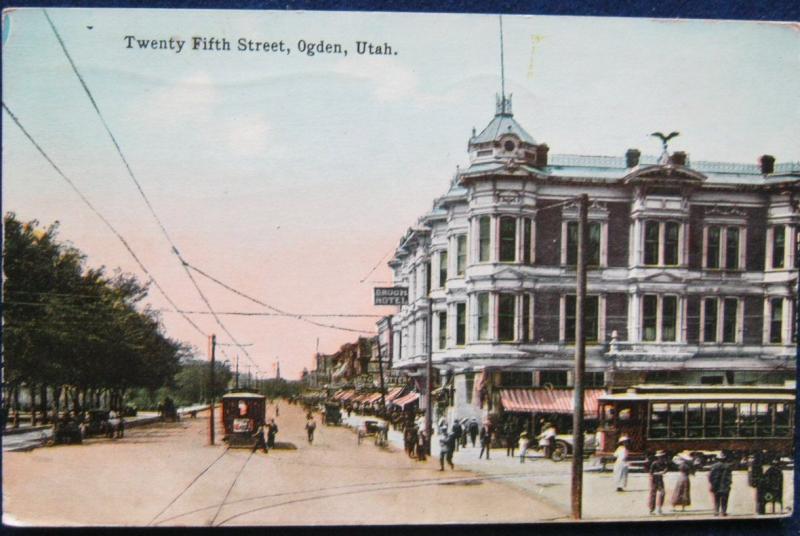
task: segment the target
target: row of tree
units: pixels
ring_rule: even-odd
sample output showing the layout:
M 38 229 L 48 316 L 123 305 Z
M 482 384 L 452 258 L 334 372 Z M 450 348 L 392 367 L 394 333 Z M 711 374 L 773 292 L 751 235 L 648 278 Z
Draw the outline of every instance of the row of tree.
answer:
M 148 287 L 133 276 L 116 271 L 110 275 L 104 268 L 87 268 L 84 254 L 72 246 L 58 240 L 58 223 L 42 228 L 37 221 L 20 222 L 12 212 L 4 216 L 4 337 L 4 408 L 18 409 L 21 388 L 30 392 L 32 410 L 47 421 L 49 408 L 56 414 L 60 408 L 82 409 L 99 405 L 102 397 L 113 409 L 118 409 L 127 391 L 136 387 L 152 391 L 172 385 L 182 359 L 190 356 L 190 349 L 165 335 L 157 312 L 139 304 L 147 294 Z

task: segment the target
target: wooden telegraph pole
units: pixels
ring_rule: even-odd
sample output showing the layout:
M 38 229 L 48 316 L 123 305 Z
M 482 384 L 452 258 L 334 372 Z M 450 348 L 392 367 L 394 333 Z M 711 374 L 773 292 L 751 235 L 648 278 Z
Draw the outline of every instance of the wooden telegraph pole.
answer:
M 215 372 L 215 356 L 216 336 L 212 334 L 210 338 L 210 344 L 211 348 L 210 355 L 210 363 L 211 367 L 210 372 L 210 384 L 209 388 L 210 396 L 210 410 L 209 433 L 209 445 L 215 445 L 215 435 L 214 398 Z
M 577 257 L 576 306 L 574 386 L 573 439 L 573 448 L 571 494 L 572 518 L 581 520 L 582 514 L 582 489 L 584 430 L 584 393 L 583 389 L 585 362 L 585 309 L 586 287 L 586 256 L 587 242 L 588 194 L 581 194 L 578 199 L 579 203 L 579 211 Z

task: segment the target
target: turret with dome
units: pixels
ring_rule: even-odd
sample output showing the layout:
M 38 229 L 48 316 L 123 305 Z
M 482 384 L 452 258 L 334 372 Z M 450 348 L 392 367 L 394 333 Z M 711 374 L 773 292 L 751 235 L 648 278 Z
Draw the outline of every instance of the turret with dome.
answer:
M 549 147 L 543 143 L 539 144 L 534 139 L 513 117 L 511 95 L 506 96 L 504 94 L 496 96 L 496 110 L 494 118 L 489 123 L 477 136 L 474 129 L 468 144 L 468 148 L 471 164 L 498 161 L 516 161 L 540 168 L 546 167 Z

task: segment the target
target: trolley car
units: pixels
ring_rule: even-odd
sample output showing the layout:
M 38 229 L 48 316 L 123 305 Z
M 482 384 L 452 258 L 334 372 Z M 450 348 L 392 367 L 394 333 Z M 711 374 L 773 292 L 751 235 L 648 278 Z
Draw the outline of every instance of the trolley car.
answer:
M 265 423 L 266 407 L 266 400 L 265 396 L 253 393 L 244 392 L 226 393 L 222 398 L 222 420 L 225 434 L 223 440 L 227 442 L 230 447 L 242 447 L 253 448 L 256 442 L 255 432 Z
M 795 386 L 690 386 L 638 385 L 623 393 L 602 395 L 599 399 L 598 409 L 600 442 L 597 455 L 608 457 L 613 453 L 621 436 L 628 436 L 630 454 L 633 459 L 647 457 L 659 449 L 670 453 L 687 452 L 704 464 L 711 454 L 726 450 L 735 460 L 742 461 L 752 452 L 765 451 L 778 456 L 793 457 Z

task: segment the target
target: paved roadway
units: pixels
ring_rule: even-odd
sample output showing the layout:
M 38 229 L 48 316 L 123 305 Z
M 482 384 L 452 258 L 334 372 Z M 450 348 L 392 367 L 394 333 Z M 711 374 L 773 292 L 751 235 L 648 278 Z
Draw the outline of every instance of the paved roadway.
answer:
M 367 441 L 358 447 L 354 433 L 347 428 L 319 426 L 312 446 L 305 440 L 304 417 L 299 407 L 280 403 L 278 442 L 295 444 L 296 449 L 273 450 L 266 454 L 207 446 L 207 418 L 187 419 L 175 424 L 162 423 L 131 430 L 123 440 L 91 439 L 85 445 L 48 447 L 26 452 L 4 452 L 3 474 L 5 523 L 31 525 L 215 525 L 399 524 L 418 523 L 525 522 L 562 519 L 565 512 L 534 497 L 531 492 L 501 483 L 508 477 L 480 478 L 465 470 L 438 472 L 438 461 L 416 462 L 395 449 L 382 449 Z

